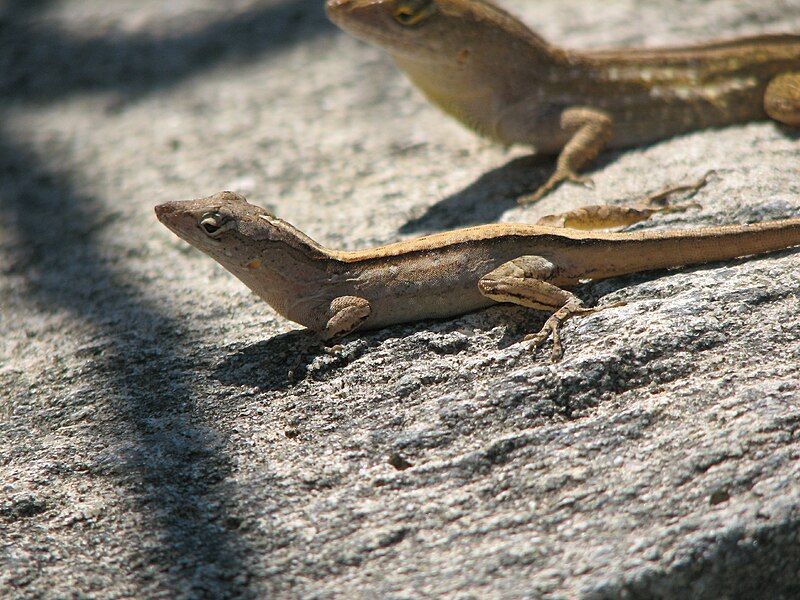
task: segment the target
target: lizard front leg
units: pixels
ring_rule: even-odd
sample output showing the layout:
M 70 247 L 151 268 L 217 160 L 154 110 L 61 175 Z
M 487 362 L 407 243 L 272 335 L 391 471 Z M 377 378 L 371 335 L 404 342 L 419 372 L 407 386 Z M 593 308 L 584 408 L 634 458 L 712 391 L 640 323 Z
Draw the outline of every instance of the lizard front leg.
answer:
M 502 265 L 485 275 L 479 280 L 478 287 L 482 294 L 498 302 L 512 303 L 553 313 L 538 333 L 526 336 L 525 341 L 532 341 L 531 347 L 536 348 L 553 335 L 552 363 L 558 361 L 563 353 L 559 332 L 561 326 L 569 317 L 592 313 L 609 307 L 622 305 L 620 303 L 602 307 L 586 308 L 577 296 L 546 281 L 555 271 L 555 265 L 543 257 L 537 256 L 521 256 Z
M 603 111 L 591 108 L 581 107 L 576 107 L 563 110 L 560 119 L 560 127 L 571 136 L 569 140 L 561 151 L 557 160 L 556 170 L 546 183 L 531 195 L 523 196 L 518 199 L 519 204 L 527 204 L 537 201 L 564 181 L 571 181 L 584 184 L 591 183 L 589 178 L 578 175 L 577 171 L 590 161 L 594 159 L 610 140 L 612 133 L 612 118 Z
M 370 304 L 366 299 L 356 296 L 340 296 L 331 301 L 328 310 L 328 319 L 321 334 L 323 340 L 328 340 L 346 335 L 357 329 L 369 316 L 371 312 Z
M 772 119 L 793 127 L 800 127 L 800 73 L 784 73 L 772 79 L 765 90 L 764 105 L 765 110 Z

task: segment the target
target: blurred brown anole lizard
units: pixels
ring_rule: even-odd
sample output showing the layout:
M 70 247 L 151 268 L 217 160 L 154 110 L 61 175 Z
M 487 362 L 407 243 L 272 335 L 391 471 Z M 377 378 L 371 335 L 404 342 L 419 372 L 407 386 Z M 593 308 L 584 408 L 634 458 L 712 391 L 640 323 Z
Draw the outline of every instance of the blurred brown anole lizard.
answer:
M 534 194 L 521 198 L 520 202 L 535 201 L 564 181 L 587 182 L 578 172 L 603 149 L 635 146 L 697 129 L 770 118 L 791 126 L 800 126 L 800 35 L 764 35 L 683 47 L 589 51 L 564 50 L 548 43 L 511 15 L 487 0 L 326 0 L 327 14 L 337 25 L 361 39 L 385 48 L 397 64 L 434 104 L 480 134 L 504 144 L 529 144 L 541 153 L 560 153 L 554 174 Z
M 338 251 L 323 247 L 287 223 L 232 192 L 222 192 L 204 199 L 164 203 L 155 208 L 158 219 L 176 234 L 217 261 L 286 318 L 306 326 L 327 340 L 358 330 L 373 329 L 399 323 L 459 315 L 498 303 L 512 303 L 552 313 L 539 333 L 527 337 L 537 346 L 553 335 L 553 360 L 561 356 L 559 328 L 567 318 L 609 307 L 587 308 L 568 288 L 588 279 L 597 280 L 632 273 L 715 261 L 779 250 L 800 244 L 800 218 L 754 224 L 661 232 L 599 233 L 522 224 L 492 224 L 445 232 L 362 251 Z

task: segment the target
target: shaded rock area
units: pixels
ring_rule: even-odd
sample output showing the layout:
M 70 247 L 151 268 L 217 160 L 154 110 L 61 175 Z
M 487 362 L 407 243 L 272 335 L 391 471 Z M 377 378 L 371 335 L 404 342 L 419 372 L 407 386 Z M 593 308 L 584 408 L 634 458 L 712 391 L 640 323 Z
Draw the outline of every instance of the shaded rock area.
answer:
M 800 302 L 800 254 L 794 252 L 582 285 L 578 293 L 589 302 L 628 304 L 573 321 L 564 329 L 565 357 L 558 365 L 516 343 L 543 323 L 543 314 L 506 305 L 447 321 L 400 326 L 346 339 L 339 354 L 324 353 L 310 335 L 281 319 L 212 261 L 181 242 L 154 219 L 153 205 L 236 189 L 331 247 L 358 248 L 452 227 L 491 221 L 523 222 L 580 205 L 625 201 L 715 168 L 720 176 L 695 197 L 703 208 L 656 218 L 641 229 L 749 222 L 800 215 L 797 133 L 766 122 L 693 133 L 630 151 L 604 154 L 593 172 L 595 190 L 566 185 L 534 207 L 517 208 L 515 196 L 543 182 L 554 163 L 483 142 L 430 108 L 380 51 L 341 35 L 324 17 L 321 0 L 116 0 L 7 0 L 0 5 L 0 596 L 6 598 L 300 598 L 800 598 Z M 656 3 L 621 0 L 519 0 L 505 4 L 552 41 L 577 47 L 694 42 L 713 36 L 800 31 L 800 1 L 666 0 Z

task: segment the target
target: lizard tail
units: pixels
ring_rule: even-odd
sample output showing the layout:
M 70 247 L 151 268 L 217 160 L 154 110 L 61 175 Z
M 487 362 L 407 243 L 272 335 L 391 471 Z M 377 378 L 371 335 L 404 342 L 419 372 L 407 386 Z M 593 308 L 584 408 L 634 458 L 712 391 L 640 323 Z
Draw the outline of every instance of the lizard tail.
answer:
M 599 243 L 595 249 L 582 253 L 580 261 L 572 264 L 586 264 L 586 270 L 580 274 L 581 278 L 599 279 L 637 272 L 713 262 L 776 251 L 800 245 L 800 218 L 794 218 L 746 225 L 700 228 L 682 231 L 676 231 L 610 234 L 606 239 L 613 239 L 616 244 Z

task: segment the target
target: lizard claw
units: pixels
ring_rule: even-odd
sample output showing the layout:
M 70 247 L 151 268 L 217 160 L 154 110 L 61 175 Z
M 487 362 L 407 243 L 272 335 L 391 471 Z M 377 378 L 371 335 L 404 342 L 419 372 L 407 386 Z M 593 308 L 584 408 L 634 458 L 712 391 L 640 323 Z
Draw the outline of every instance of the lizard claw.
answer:
M 559 361 L 563 356 L 563 349 L 560 337 L 560 329 L 566 320 L 574 316 L 591 314 L 605 309 L 623 306 L 628 304 L 624 301 L 617 302 L 597 307 L 584 307 L 577 304 L 564 306 L 550 316 L 542 327 L 539 332 L 533 334 L 529 334 L 524 337 L 523 341 L 530 342 L 529 349 L 534 350 L 541 346 L 552 334 L 553 344 L 551 352 L 551 362 L 554 363 Z
M 554 320 L 551 316 L 538 333 L 526 335 L 522 340 L 530 342 L 529 348 L 532 352 L 538 348 L 552 335 L 553 339 L 553 344 L 550 357 L 551 363 L 559 362 L 563 355 L 563 349 L 560 340 L 559 330 L 563 322 L 559 320 Z
M 547 339 L 551 333 L 551 329 L 545 324 L 539 332 L 525 335 L 523 339 L 524 342 L 531 342 L 529 346 L 530 349 L 533 350 L 537 348 L 543 344 Z
M 521 196 L 517 198 L 517 203 L 522 206 L 534 203 L 538 201 L 551 190 L 553 186 L 549 186 L 546 184 L 541 186 L 534 192 L 530 194 L 526 194 Z
M 579 184 L 590 189 L 595 189 L 595 184 L 593 178 L 586 176 L 577 175 L 576 173 L 571 173 L 567 176 L 566 180 L 573 183 Z
M 517 201 L 519 205 L 525 205 L 533 203 L 539 200 L 562 183 L 566 181 L 579 184 L 591 189 L 594 189 L 594 182 L 591 177 L 579 175 L 575 172 L 571 170 L 564 170 L 562 169 L 555 172 L 546 183 L 539 187 L 534 193 L 520 196 Z

